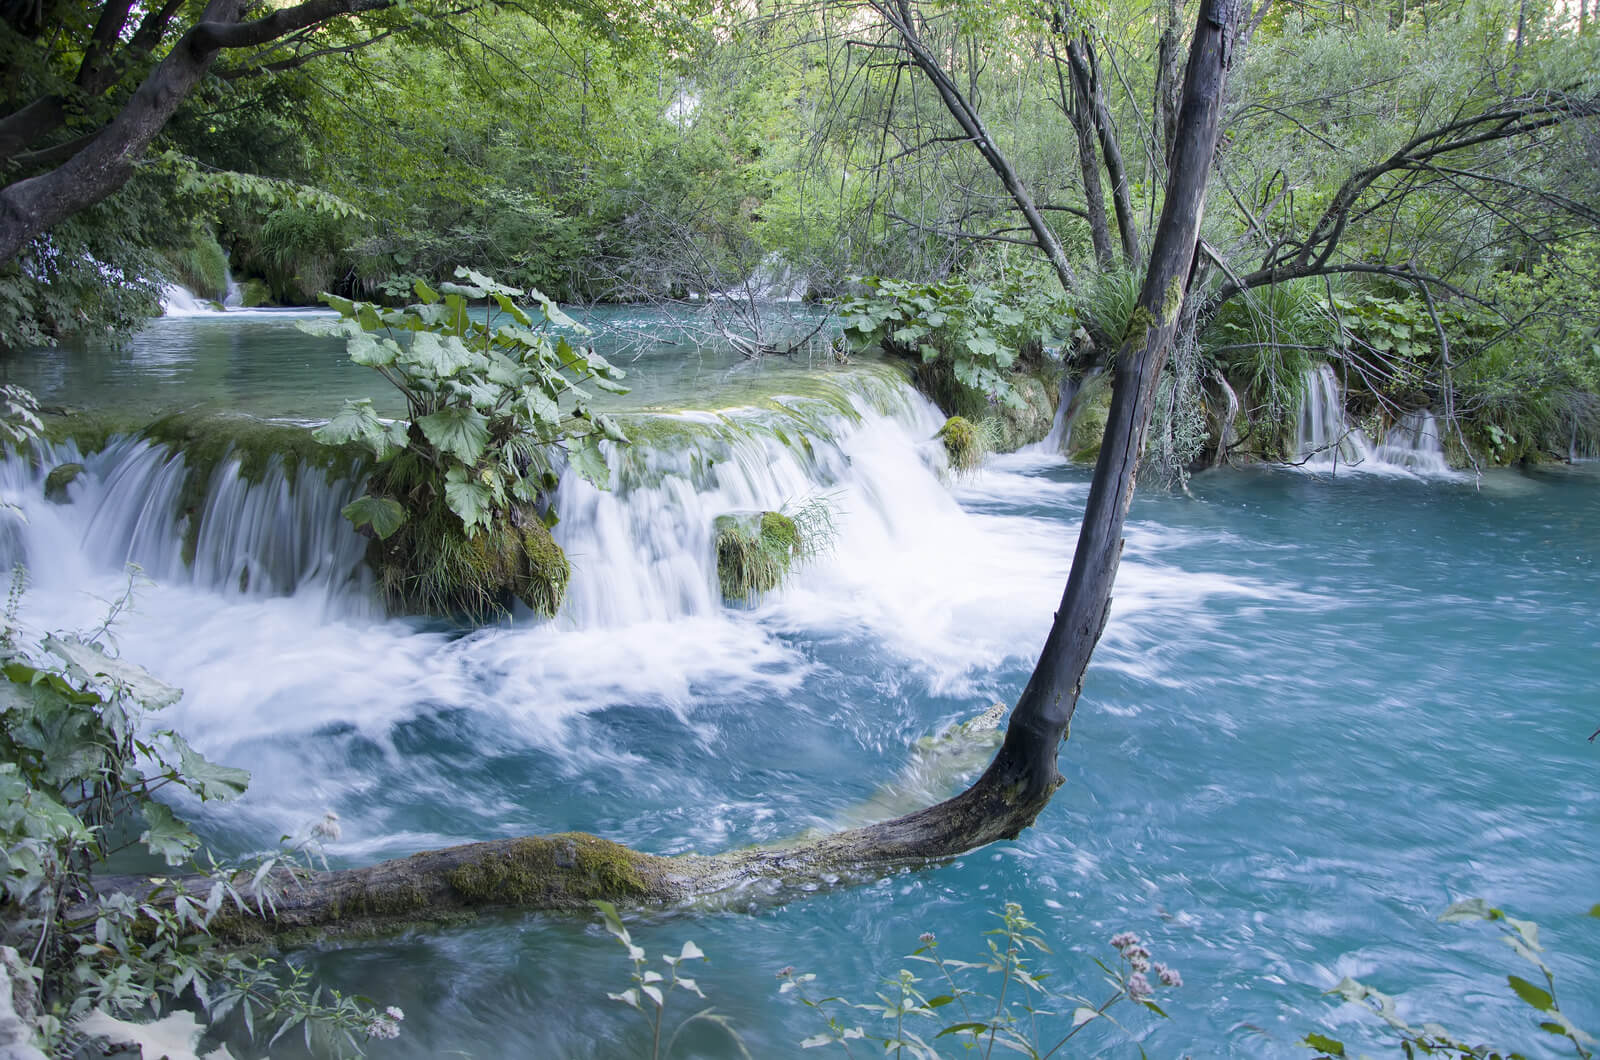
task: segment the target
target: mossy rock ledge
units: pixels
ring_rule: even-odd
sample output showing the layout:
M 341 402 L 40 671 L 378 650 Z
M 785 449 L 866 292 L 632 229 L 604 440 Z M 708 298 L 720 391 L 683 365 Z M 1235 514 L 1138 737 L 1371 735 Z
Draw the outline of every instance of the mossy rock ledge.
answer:
M 799 528 L 792 518 L 775 510 L 750 513 L 733 513 L 717 517 L 714 524 L 718 581 L 724 600 L 730 603 L 752 603 L 784 582 L 789 575 L 802 547 Z

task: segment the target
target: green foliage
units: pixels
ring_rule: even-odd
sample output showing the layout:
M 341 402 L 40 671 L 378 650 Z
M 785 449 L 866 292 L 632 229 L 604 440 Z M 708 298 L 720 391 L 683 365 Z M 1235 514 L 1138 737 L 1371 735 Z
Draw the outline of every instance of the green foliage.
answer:
M 1532 1009 L 1539 1030 L 1567 1041 L 1580 1060 L 1592 1057 L 1596 1039 L 1573 1023 L 1561 1009 L 1557 999 L 1554 974 L 1544 960 L 1538 925 L 1509 915 L 1477 898 L 1451 904 L 1438 919 L 1446 923 L 1489 922 L 1500 928 L 1502 942 L 1537 970 L 1543 986 L 1516 975 L 1506 976 L 1507 987 L 1517 1000 Z M 1518 1050 L 1468 1041 L 1438 1023 L 1410 1024 L 1399 1015 L 1395 998 L 1347 976 L 1329 994 L 1359 1006 L 1381 1019 L 1407 1056 L 1438 1055 L 1464 1060 L 1511 1060 L 1523 1054 Z M 1311 1033 L 1300 1044 L 1319 1053 L 1323 1060 L 1349 1055 L 1343 1042 L 1319 1033 Z M 1600 905 L 1590 915 L 1600 917 Z
M 912 361 L 925 388 L 942 407 L 957 412 L 997 402 L 1015 406 L 1021 402 L 1008 376 L 1027 323 L 1022 313 L 1002 301 L 993 290 L 956 281 L 922 283 L 867 276 L 860 281 L 871 293 L 845 301 L 839 308 L 845 338 L 859 346 L 878 346 L 890 353 Z
M 1000 446 L 1000 430 L 994 419 L 981 420 L 976 423 L 960 416 L 954 416 L 949 418 L 934 436 L 942 443 L 951 470 L 959 476 L 972 473 L 980 469 L 986 456 Z
M 48 1008 L 35 1030 L 48 1048 L 93 1010 L 113 1016 L 158 1015 L 176 1005 L 197 1001 L 212 1022 L 237 1012 L 253 1036 L 258 1020 L 274 1041 L 299 1026 L 309 1046 L 315 1033 L 337 1053 L 360 1052 L 361 1038 L 392 1035 L 399 1013 L 378 1014 L 360 1000 L 310 987 L 305 972 L 264 957 L 248 958 L 221 946 L 211 934 L 212 922 L 227 909 L 261 913 L 271 891 L 260 886 L 274 862 L 257 867 L 248 898 L 234 873 L 216 866 L 197 892 L 176 880 L 153 879 L 144 893 L 115 892 L 97 897 L 90 880 L 109 855 L 134 845 L 171 866 L 192 866 L 202 852 L 199 837 L 156 793 L 181 788 L 202 801 L 237 798 L 250 780 L 246 771 L 209 762 L 175 731 L 150 726 L 149 716 L 174 704 L 182 693 L 114 652 L 109 630 L 130 603 L 132 591 L 113 603 L 106 621 L 93 633 L 46 636 L 28 643 L 17 620 L 24 575 L 15 571 L 0 634 L 0 881 L 6 900 L 0 908 L 0 930 L 32 958 L 26 973 L 40 990 Z
M 635 943 L 614 906 L 607 901 L 595 900 L 591 903 L 601 913 L 605 930 L 623 945 L 633 966 L 630 978 L 633 985 L 620 992 L 608 993 L 608 998 L 622 1003 L 639 1012 L 649 1022 L 651 1035 L 650 1060 L 664 1060 L 671 1056 L 679 1037 L 685 1029 L 697 1023 L 711 1024 L 720 1028 L 737 1051 L 748 1060 L 750 1055 L 728 1019 L 708 1006 L 680 1021 L 664 1043 L 662 1039 L 664 1018 L 668 1000 L 676 990 L 682 990 L 704 1000 L 705 996 L 694 979 L 683 974 L 689 962 L 707 958 L 693 941 L 685 942 L 677 955 L 663 954 L 660 959 L 667 970 L 665 975 L 649 967 L 648 956 L 644 948 Z
M 1329 306 L 1326 283 L 1320 279 L 1303 279 L 1276 284 L 1245 295 L 1225 305 L 1203 338 L 1203 350 L 1220 364 L 1227 378 L 1242 387 L 1247 410 L 1258 410 L 1274 421 L 1293 415 L 1303 396 L 1306 376 L 1316 364 L 1344 345 L 1340 339 L 1340 319 Z M 1353 309 L 1365 303 L 1335 294 L 1336 304 Z
M 377 552 L 390 601 L 402 607 L 481 618 L 497 613 L 507 592 L 521 598 L 542 615 L 558 610 L 570 569 L 538 514 L 559 480 L 555 453 L 563 450 L 573 469 L 604 489 L 610 476 L 601 442 L 627 443 L 616 421 L 591 407 L 587 385 L 620 393 L 623 373 L 591 350 L 574 346 L 551 328 L 583 331 L 543 294 L 504 286 L 468 269 L 457 270 L 462 283 L 443 284 L 437 292 L 418 281 L 419 302 L 396 310 L 326 295 L 323 299 L 341 314 L 336 323 L 302 325 L 317 333 L 344 336 L 352 361 L 375 369 L 405 396 L 411 423 L 384 422 L 367 399 L 350 402 L 314 436 L 328 445 L 355 444 L 369 449 L 378 465 L 368 482 L 369 493 L 346 507 L 344 515 L 358 527 L 369 527 L 382 544 Z M 540 318 L 538 325 L 517 300 L 531 295 Z M 470 304 L 487 301 L 481 320 Z
M 1118 954 L 1115 964 L 1095 959 L 1108 992 L 1098 1000 L 1053 988 L 1049 973 L 1037 969 L 1037 956 L 1051 951 L 1017 903 L 1007 903 L 999 916 L 1001 924 L 988 932 L 988 952 L 974 962 L 944 957 L 933 933 L 921 935 L 921 945 L 906 958 L 929 967 L 924 978 L 905 968 L 886 980 L 875 1001 L 854 1002 L 838 997 L 813 998 L 808 990 L 816 975 L 787 968 L 779 971 L 780 993 L 789 993 L 821 1018 L 825 1029 L 800 1043 L 804 1049 L 838 1044 L 850 1055 L 850 1041 L 868 1042 L 875 1052 L 928 1060 L 980 1050 L 989 1057 L 996 1046 L 1037 1060 L 1057 1054 L 1087 1026 L 1103 1021 L 1122 1027 L 1110 1010 L 1125 1002 L 1166 1019 L 1153 997 L 1158 986 L 1182 986 L 1178 972 L 1156 962 L 1136 935 L 1121 932 L 1110 941 Z M 971 985 L 975 978 L 996 985 L 990 990 Z M 863 1020 L 859 1013 L 875 1017 L 875 1021 Z M 961 1052 L 940 1052 L 950 1046 Z

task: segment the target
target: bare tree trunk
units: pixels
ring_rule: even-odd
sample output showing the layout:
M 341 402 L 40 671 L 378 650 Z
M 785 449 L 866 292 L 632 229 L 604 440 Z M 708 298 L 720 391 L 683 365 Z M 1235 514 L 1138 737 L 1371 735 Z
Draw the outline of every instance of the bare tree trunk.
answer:
M 283 880 L 269 916 L 230 914 L 214 926 L 222 934 L 243 938 L 299 930 L 368 930 L 386 923 L 433 919 L 480 906 L 580 908 L 594 898 L 645 905 L 674 904 L 759 883 L 765 888 L 879 876 L 885 869 L 951 857 L 1001 838 L 1013 838 L 1033 822 L 1062 781 L 1056 766 L 1059 746 L 1067 733 L 1092 652 L 1105 625 L 1123 542 L 1122 534 L 1158 383 L 1180 314 L 1195 253 L 1236 21 L 1234 0 L 1204 0 L 1188 64 L 1166 198 L 1139 301 L 1117 355 L 1113 400 L 1069 579 L 1039 662 L 1010 719 L 1003 744 L 986 771 L 971 787 L 948 801 L 892 820 L 775 848 L 702 856 L 659 857 L 582 833 L 481 842 L 360 868 Z M 107 880 L 111 888 L 138 886 L 125 880 Z
M 1097 263 L 1102 269 L 1109 269 L 1114 263 L 1113 251 L 1105 205 L 1095 138 L 1093 107 L 1088 88 L 1077 75 L 1076 68 L 1062 61 L 1052 40 L 1051 53 L 1056 69 L 1061 109 L 1074 129 L 1086 203 L 1086 212 Z M 1067 78 L 1063 76 L 1063 67 L 1071 68 L 1071 90 L 1067 86 Z
M 1077 39 L 1068 41 L 1068 56 L 1076 75 L 1084 84 L 1103 158 L 1112 188 L 1114 206 L 1125 262 L 1131 269 L 1139 266 L 1141 254 L 1137 222 L 1132 210 L 1129 184 L 1119 142 L 1105 98 L 1105 93 L 1095 49 L 1087 35 L 1080 35 Z

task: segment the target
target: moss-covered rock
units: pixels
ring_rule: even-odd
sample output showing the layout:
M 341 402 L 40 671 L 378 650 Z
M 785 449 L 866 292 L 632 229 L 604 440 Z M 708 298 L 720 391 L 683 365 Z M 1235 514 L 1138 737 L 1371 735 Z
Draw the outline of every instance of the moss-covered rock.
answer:
M 961 416 L 951 416 L 934 436 L 943 444 L 950 468 L 958 474 L 968 473 L 976 470 L 981 466 L 986 453 L 986 448 L 978 430 L 969 420 Z
M 1074 398 L 1068 413 L 1067 438 L 1065 448 L 1066 455 L 1072 462 L 1092 464 L 1098 459 L 1109 414 L 1111 391 L 1109 383 L 1102 374 L 1087 382 Z
M 782 584 L 789 574 L 803 547 L 799 527 L 793 519 L 778 511 L 718 516 L 715 522 L 715 543 L 719 584 L 724 599 L 731 603 L 750 603 Z
M 1050 433 L 1059 399 L 1059 384 L 1048 370 L 1037 374 L 1015 374 L 1012 379 L 1014 389 L 1022 404 L 1016 406 L 1001 402 L 995 410 L 999 434 L 995 446 L 997 452 L 1013 452 L 1023 447 L 1043 440 Z
M 242 308 L 256 308 L 273 305 L 272 291 L 270 287 L 264 280 L 252 277 L 245 280 L 240 284 L 240 304 Z
M 47 474 L 44 483 L 44 492 L 47 499 L 54 503 L 61 504 L 68 502 L 67 488 L 84 470 L 83 464 L 76 462 L 59 464 Z

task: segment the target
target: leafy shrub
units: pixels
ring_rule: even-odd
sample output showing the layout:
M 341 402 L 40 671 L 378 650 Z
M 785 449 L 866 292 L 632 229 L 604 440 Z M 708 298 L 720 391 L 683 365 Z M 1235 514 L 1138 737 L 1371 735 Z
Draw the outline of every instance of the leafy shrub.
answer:
M 953 281 L 918 283 L 868 276 L 861 281 L 871 293 L 845 302 L 839 307 L 845 338 L 859 346 L 875 345 L 892 354 L 910 359 L 916 367 L 919 384 L 947 413 L 980 412 L 992 401 L 1018 407 L 1022 402 L 1008 376 L 1017 359 L 1017 349 L 1026 321 L 1022 313 L 1000 300 L 992 289 Z
M 307 331 L 344 336 L 351 360 L 375 370 L 404 394 L 411 422 L 384 422 L 367 399 L 352 400 L 314 436 L 328 444 L 360 443 L 378 460 L 366 494 L 344 509 L 346 517 L 375 536 L 380 569 L 391 603 L 407 609 L 484 618 L 500 609 L 507 594 L 518 596 L 543 615 L 558 609 L 567 578 L 566 560 L 542 523 L 558 480 L 558 451 L 575 470 L 603 489 L 610 475 L 600 443 L 628 441 L 613 419 L 592 409 L 584 383 L 621 394 L 621 369 L 549 332 L 551 325 L 582 330 L 538 290 L 531 292 L 541 317 L 539 325 L 514 301 L 525 293 L 465 269 L 456 270 L 465 283 L 442 284 L 438 292 L 417 281 L 419 302 L 397 310 L 323 295 L 342 318 L 332 325 L 306 324 Z M 469 302 L 480 298 L 490 303 L 481 321 L 470 311 Z
M 90 881 L 110 855 L 136 845 L 171 866 L 191 866 L 202 852 L 196 834 L 156 793 L 165 788 L 183 789 L 201 800 L 232 799 L 244 792 L 249 773 L 209 762 L 172 729 L 150 729 L 146 717 L 175 703 L 182 693 L 111 650 L 109 629 L 132 595 L 115 602 L 104 624 L 92 633 L 52 635 L 27 644 L 16 619 L 24 578 L 17 570 L 0 630 L 0 931 L 25 956 L 21 973 L 39 993 L 46 1010 L 27 1014 L 46 1049 L 71 1044 L 83 1019 L 95 1011 L 114 1018 L 158 1014 L 194 999 L 213 1022 L 237 1012 L 253 1035 L 258 1022 L 276 1038 L 300 1026 L 309 1046 L 315 1028 L 337 1052 L 360 1052 L 361 1038 L 393 1035 L 400 1017 L 397 1009 L 382 1015 L 358 999 L 308 987 L 307 974 L 265 957 L 248 957 L 223 945 L 211 932 L 221 916 L 264 913 L 271 891 L 257 886 L 241 894 L 252 873 L 215 866 L 199 889 L 190 891 L 179 880 L 154 880 L 141 892 L 97 893 Z M 252 881 L 259 886 L 276 860 L 257 866 Z

